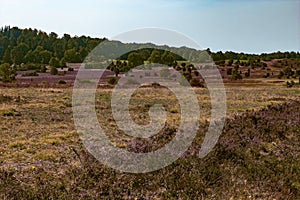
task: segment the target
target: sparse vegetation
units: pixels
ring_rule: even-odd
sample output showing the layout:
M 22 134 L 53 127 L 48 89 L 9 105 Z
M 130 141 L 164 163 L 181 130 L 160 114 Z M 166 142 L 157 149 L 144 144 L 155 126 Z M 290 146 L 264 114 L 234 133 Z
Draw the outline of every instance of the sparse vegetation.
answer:
M 68 83 L 64 80 L 60 80 L 59 79 L 58 84 L 66 84 Z
M 109 77 L 107 82 L 109 82 L 107 83 L 113 85 L 117 84 L 118 81 L 116 77 Z
M 27 76 L 38 76 L 38 74 L 35 70 L 34 72 L 28 72 L 21 75 L 24 76 L 26 77 Z
M 65 33 L 60 39 L 57 34 L 29 29 L 12 28 L 5 26 L 0 31 L 0 75 L 1 79 L 0 88 L 0 199 L 7 199 L 299 199 L 300 195 L 300 122 L 300 56 L 299 52 L 280 52 L 256 55 L 243 53 L 202 51 L 183 47 L 179 48 L 167 47 L 160 49 L 151 44 L 126 44 L 116 41 L 111 41 L 112 46 L 129 52 L 111 61 L 99 83 L 95 101 L 96 117 L 114 146 L 133 152 L 144 153 L 159 149 L 175 137 L 181 118 L 181 107 L 173 92 L 153 80 L 137 89 L 131 97 L 129 110 L 132 120 L 137 123 L 145 125 L 150 122 L 149 110 L 152 105 L 159 104 L 163 105 L 166 111 L 167 119 L 164 128 L 155 135 L 147 139 L 130 137 L 116 126 L 111 109 L 112 86 L 106 84 L 115 85 L 120 77 L 127 76 L 127 84 L 139 85 L 139 78 L 159 77 L 167 77 L 171 80 L 176 80 L 182 85 L 191 85 L 198 99 L 201 110 L 199 129 L 191 147 L 175 163 L 157 171 L 144 174 L 133 174 L 116 171 L 107 167 L 95 159 L 82 144 L 73 121 L 72 100 L 72 86 L 80 64 L 92 49 L 107 39 L 71 36 Z M 208 72 L 217 65 L 225 84 L 227 96 L 227 118 L 221 137 L 212 152 L 201 160 L 197 156 L 210 121 L 211 108 L 210 95 L 200 71 Z M 161 68 L 153 73 L 148 71 L 135 77 L 127 71 L 144 63 L 143 70 L 166 65 L 170 68 Z M 84 68 L 98 70 L 99 63 L 88 63 Z M 90 84 L 92 80 L 78 80 L 78 84 Z M 172 74 L 172 68 L 178 71 L 182 76 Z M 171 51 L 179 52 L 186 57 L 189 61 Z M 137 46 L 140 50 L 132 51 Z M 214 64 L 209 56 L 213 57 Z M 110 57 L 114 55 L 102 55 Z
M 56 67 L 52 66 L 50 70 L 50 74 L 53 75 L 57 75 L 58 73 L 58 71 Z
M 181 158 L 171 165 L 158 171 L 145 174 L 131 174 L 123 173 L 113 170 L 98 162 L 83 147 L 72 121 L 71 89 L 14 88 L 0 89 L 0 117 L 1 123 L 0 172 L 0 197 L 4 198 L 31 199 L 29 198 L 50 199 L 115 198 L 142 199 L 151 198 L 166 199 L 179 198 L 196 199 L 200 197 L 211 199 L 216 197 L 224 199 L 232 199 L 249 198 L 249 194 L 254 199 L 279 198 L 284 199 L 288 198 L 297 199 L 299 195 L 299 156 L 300 152 L 299 127 L 299 105 L 300 91 L 296 88 L 287 88 L 281 85 L 245 85 L 233 86 L 227 83 L 228 113 L 228 118 L 222 135 L 217 145 L 211 153 L 203 159 L 197 158 L 197 153 L 202 143 L 203 135 L 206 130 L 210 112 L 209 94 L 206 88 L 194 89 L 201 104 L 201 123 L 199 131 L 192 146 Z M 142 152 L 155 149 L 166 143 L 174 136 L 180 117 L 180 107 L 174 95 L 168 89 L 161 87 L 152 88 L 141 88 L 132 96 L 131 105 L 131 112 L 133 119 L 140 123 L 145 123 L 149 120 L 148 111 L 151 105 L 158 102 L 164 105 L 168 114 L 166 127 L 156 136 L 147 140 L 131 140 L 123 132 L 119 131 L 112 120 L 112 114 L 110 110 L 110 99 L 111 89 L 100 89 L 96 95 L 96 107 L 99 123 L 107 128 L 109 137 L 115 145 L 133 151 Z

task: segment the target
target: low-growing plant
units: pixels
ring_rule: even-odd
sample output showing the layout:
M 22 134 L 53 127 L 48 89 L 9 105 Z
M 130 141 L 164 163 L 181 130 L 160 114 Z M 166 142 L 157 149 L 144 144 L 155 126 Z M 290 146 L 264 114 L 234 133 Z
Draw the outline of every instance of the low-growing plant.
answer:
M 290 88 L 294 86 L 295 84 L 295 83 L 292 79 L 291 81 L 287 81 L 286 84 L 287 87 Z
M 60 80 L 59 79 L 58 84 L 66 84 L 68 83 L 64 80 Z
M 113 85 L 117 84 L 118 81 L 116 77 L 109 77 L 107 81 L 107 83 Z
M 58 73 L 58 72 L 57 68 L 52 66 L 50 70 L 50 74 L 53 75 L 57 75 Z
M 204 87 L 204 84 L 197 78 L 192 78 L 190 81 L 190 85 L 193 87 Z
M 40 75 L 36 72 L 38 71 L 33 71 L 35 72 L 28 72 L 24 74 L 22 74 L 23 77 L 30 76 L 38 76 Z

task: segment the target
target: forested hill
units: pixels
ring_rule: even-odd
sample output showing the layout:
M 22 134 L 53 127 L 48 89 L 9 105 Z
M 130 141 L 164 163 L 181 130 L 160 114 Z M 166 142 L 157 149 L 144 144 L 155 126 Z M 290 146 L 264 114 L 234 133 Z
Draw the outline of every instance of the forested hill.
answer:
M 89 52 L 97 46 L 101 42 L 108 39 L 104 38 L 93 38 L 86 36 L 79 36 L 72 37 L 68 34 L 64 34 L 61 38 L 57 36 L 59 35 L 53 32 L 49 33 L 35 29 L 22 29 L 15 27 L 5 26 L 0 29 L 0 59 L 1 63 L 6 63 L 19 65 L 23 63 L 26 64 L 40 64 L 60 66 L 64 66 L 66 62 L 73 63 L 78 63 L 82 62 Z M 221 51 L 214 53 L 207 49 L 208 52 L 216 63 L 221 63 L 226 60 L 259 60 L 257 59 L 268 61 L 268 60 L 284 58 L 295 58 L 300 59 L 300 55 L 299 52 L 279 52 L 259 55 L 251 54 L 237 53 L 228 51 L 224 53 Z M 114 40 L 112 47 L 118 50 L 122 49 L 126 52 L 136 48 L 148 48 L 148 51 L 142 51 L 140 55 L 135 55 L 135 59 L 149 60 L 155 48 L 160 47 L 153 44 L 124 44 Z M 186 58 L 194 59 L 202 52 L 186 47 L 174 48 L 163 46 L 163 49 L 175 50 Z M 156 56 L 162 59 L 164 55 L 165 51 L 155 51 Z M 169 60 L 174 61 L 166 53 L 164 58 L 169 58 Z M 128 54 L 122 57 L 126 61 L 128 58 Z
M 51 58 L 53 57 L 61 62 L 82 62 L 89 52 L 97 46 L 101 41 L 105 40 L 105 38 L 102 39 L 98 38 L 93 38 L 85 36 L 77 37 L 78 36 L 72 37 L 68 34 L 64 34 L 61 38 L 56 33 L 52 32 L 48 35 L 46 32 L 35 29 L 20 29 L 14 26 L 13 28 L 6 26 L 0 29 L 0 59 L 2 63 L 18 64 L 25 63 L 33 63 L 48 64 Z

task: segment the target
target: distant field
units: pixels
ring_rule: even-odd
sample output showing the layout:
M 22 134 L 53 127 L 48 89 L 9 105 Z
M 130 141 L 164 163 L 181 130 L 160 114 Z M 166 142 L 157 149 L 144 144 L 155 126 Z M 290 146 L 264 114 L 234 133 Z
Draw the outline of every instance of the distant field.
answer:
M 289 89 L 281 83 L 271 83 L 263 81 L 258 83 L 226 83 L 228 111 L 228 117 L 225 128 L 218 145 L 203 161 L 194 156 L 201 144 L 210 114 L 210 99 L 207 89 L 201 88 L 195 89 L 201 109 L 201 127 L 193 145 L 186 155 L 167 168 L 151 173 L 134 175 L 118 172 L 104 166 L 87 153 L 81 143 L 73 122 L 71 98 L 73 88 L 0 88 L 0 164 L 0 198 L 26 199 L 31 198 L 65 198 L 69 199 L 94 198 L 156 199 L 219 198 L 228 199 L 247 198 L 260 199 L 273 198 L 294 199 L 300 196 L 300 183 L 298 177 L 300 176 L 299 143 L 299 115 L 300 111 L 299 103 L 289 103 L 300 99 L 300 90 L 299 85 Z M 149 119 L 147 113 L 150 105 L 158 98 L 160 103 L 166 106 L 168 117 L 167 124 L 157 141 L 166 142 L 170 139 L 165 134 L 173 134 L 180 118 L 178 102 L 169 90 L 161 88 L 154 90 L 150 88 L 141 88 L 133 95 L 131 103 L 131 113 L 134 120 L 139 123 L 146 123 Z M 104 127 L 112 142 L 115 146 L 133 150 L 131 139 L 117 129 L 110 110 L 110 99 L 111 89 L 99 89 L 96 99 L 96 106 L 99 122 Z M 146 141 L 146 150 L 152 144 Z

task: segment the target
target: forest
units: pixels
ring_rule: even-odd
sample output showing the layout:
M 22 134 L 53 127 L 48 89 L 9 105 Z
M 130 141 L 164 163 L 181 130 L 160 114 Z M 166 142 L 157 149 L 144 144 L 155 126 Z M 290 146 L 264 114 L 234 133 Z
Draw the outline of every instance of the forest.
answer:
M 54 32 L 48 33 L 35 29 L 22 29 L 15 27 L 5 26 L 0 29 L 0 59 L 2 64 L 5 63 L 19 65 L 23 64 L 23 67 L 30 67 L 32 65 L 49 65 L 57 67 L 65 66 L 66 63 L 79 63 L 83 62 L 85 58 L 100 42 L 107 41 L 107 38 L 92 38 L 88 36 L 76 36 L 72 37 L 68 34 L 64 34 L 61 38 Z M 121 48 L 128 49 L 128 52 L 138 46 L 142 47 L 144 46 L 148 47 L 143 50 L 122 55 L 121 60 L 129 60 L 134 65 L 142 63 L 144 61 L 149 61 L 172 65 L 174 61 L 182 59 L 180 56 L 172 55 L 170 56 L 168 52 L 161 50 L 156 50 L 159 46 L 152 44 L 126 44 L 116 41 L 112 41 L 110 48 Z M 255 54 L 238 53 L 230 51 L 222 52 L 223 51 L 213 52 L 208 48 L 206 51 L 218 65 L 230 60 L 248 60 L 250 65 L 257 60 L 269 61 L 273 59 L 281 59 L 285 58 L 292 59 L 300 59 L 300 52 L 285 52 L 263 53 L 259 55 Z M 184 47 L 182 47 L 177 51 L 181 51 L 180 55 L 184 55 L 192 61 L 202 51 Z M 168 47 L 165 49 L 173 49 Z

